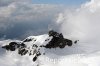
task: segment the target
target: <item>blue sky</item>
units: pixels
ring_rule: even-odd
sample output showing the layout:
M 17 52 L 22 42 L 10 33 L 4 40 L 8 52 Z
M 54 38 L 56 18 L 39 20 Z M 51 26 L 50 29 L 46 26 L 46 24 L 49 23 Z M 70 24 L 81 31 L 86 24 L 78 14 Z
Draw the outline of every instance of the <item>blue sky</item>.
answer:
M 70 5 L 68 6 L 72 5 L 71 6 L 77 5 L 76 6 L 86 2 L 86 1 L 90 1 L 88 0 L 31 0 L 34 2 L 32 3 L 41 4 L 57 4 Z

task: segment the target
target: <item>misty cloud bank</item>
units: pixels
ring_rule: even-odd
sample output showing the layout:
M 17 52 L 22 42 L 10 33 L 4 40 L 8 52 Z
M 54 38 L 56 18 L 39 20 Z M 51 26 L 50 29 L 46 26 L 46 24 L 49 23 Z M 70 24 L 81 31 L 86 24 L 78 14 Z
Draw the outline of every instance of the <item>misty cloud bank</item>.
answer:
M 62 6 L 57 5 L 41 4 L 32 4 L 31 1 L 23 0 L 20 1 L 16 0 L 0 0 L 1 1 L 0 3 L 3 3 L 0 6 L 1 6 L 0 9 L 0 38 L 11 39 L 16 39 L 16 38 L 20 39 L 20 38 L 22 39 L 28 36 L 33 35 L 37 35 L 46 33 L 48 30 L 49 29 L 50 29 L 52 25 L 52 28 L 55 23 L 55 21 L 54 23 L 56 16 L 57 18 L 58 13 L 62 11 L 60 10 L 64 9 L 60 7 Z
M 96 40 L 98 38 L 100 38 L 100 30 L 99 32 L 100 28 L 100 21 L 99 23 L 100 19 L 99 16 L 100 18 L 100 1 L 98 0 L 91 0 L 91 2 L 87 2 L 87 3 L 82 5 L 81 8 L 77 8 L 76 10 L 72 11 L 65 11 L 65 12 L 60 14 L 57 22 L 62 26 L 59 28 L 63 33 L 65 36 L 66 34 L 66 37 L 72 38 L 76 38 L 80 39 L 84 40 L 83 39 L 88 41 L 88 40 L 92 39 L 90 40 Z M 99 40 L 95 41 L 97 42 Z
M 64 34 L 65 37 L 71 39 L 75 40 L 76 39 L 80 40 L 80 43 L 79 43 L 81 47 L 81 49 L 85 52 L 93 52 L 97 50 L 100 50 L 99 46 L 100 48 L 100 0 L 91 0 L 91 1 L 81 5 L 81 7 L 76 9 L 77 10 L 71 11 L 66 10 L 64 13 L 60 13 L 58 18 L 57 22 L 60 26 L 59 27 L 60 31 Z M 87 49 L 84 49 L 85 48 Z

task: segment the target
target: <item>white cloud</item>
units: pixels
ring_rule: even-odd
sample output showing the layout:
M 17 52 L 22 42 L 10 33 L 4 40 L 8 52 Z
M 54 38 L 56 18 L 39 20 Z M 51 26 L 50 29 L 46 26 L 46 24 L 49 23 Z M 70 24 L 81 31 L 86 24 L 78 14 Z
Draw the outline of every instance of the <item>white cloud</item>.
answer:
M 7 6 L 12 3 L 21 2 L 31 2 L 33 0 L 0 0 L 0 6 L 2 7 L 3 6 Z
M 30 2 L 28 2 L 23 0 L 21 0 L 25 2 L 18 1 L 17 3 L 17 0 L 15 0 L 15 1 L 6 6 L 4 6 L 0 7 L 0 30 L 1 32 L 0 37 L 2 37 L 2 36 L 7 34 L 8 37 L 9 35 L 9 37 L 13 35 L 13 33 L 16 34 L 16 36 L 20 36 L 21 36 L 23 32 L 23 36 L 25 32 L 26 33 L 29 31 L 34 33 L 32 34 L 36 33 L 42 33 L 46 31 L 48 31 L 48 25 L 49 25 L 54 22 L 54 20 L 57 15 L 57 12 L 58 14 L 61 10 L 62 9 L 60 5 L 56 5 L 42 4 L 33 4 Z M 20 32 L 20 35 L 17 35 L 17 33 L 16 32 Z M 41 32 L 41 30 L 45 30 L 43 31 Z M 16 29 L 16 31 L 14 30 Z
M 60 19 L 60 23 L 59 21 L 60 25 L 59 28 L 61 32 L 65 35 L 66 38 L 69 38 L 75 40 L 75 39 L 80 40 L 81 43 L 79 43 L 86 47 L 88 48 L 86 49 L 83 48 L 84 51 L 89 52 L 89 51 L 92 52 L 96 50 L 100 50 L 98 47 L 100 43 L 99 38 L 100 40 L 100 30 L 99 32 L 100 28 L 100 6 L 97 4 L 100 4 L 100 0 L 93 0 L 90 2 L 82 5 L 82 7 L 75 10 L 69 11 L 67 10 L 63 13 L 59 15 L 58 22 Z M 89 45 L 86 45 L 87 44 Z M 89 48 L 91 49 L 88 49 Z

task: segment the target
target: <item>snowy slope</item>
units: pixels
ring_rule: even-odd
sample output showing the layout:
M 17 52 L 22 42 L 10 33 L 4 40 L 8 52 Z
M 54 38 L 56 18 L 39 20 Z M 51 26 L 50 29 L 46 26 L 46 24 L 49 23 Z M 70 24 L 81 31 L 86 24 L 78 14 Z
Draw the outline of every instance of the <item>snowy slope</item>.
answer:
M 24 41 L 13 40 L 9 41 L 11 40 L 1 41 L 0 43 L 1 53 L 5 53 L 2 58 L 3 58 L 1 61 L 1 65 L 2 63 L 2 62 L 6 62 L 6 61 L 5 59 L 8 58 L 7 62 L 11 57 L 12 59 L 12 61 L 10 59 L 11 63 L 13 61 L 14 65 L 16 62 L 20 63 L 19 59 L 20 60 L 24 61 L 21 63 L 21 66 L 24 65 L 22 66 L 26 65 L 30 65 L 28 64 L 24 63 L 27 62 L 25 61 L 32 62 L 32 65 L 36 65 L 35 66 L 39 64 L 40 65 L 41 65 L 40 63 L 46 60 L 47 56 L 48 58 L 51 57 L 51 58 L 55 57 L 56 60 L 56 57 L 59 57 L 54 55 L 56 55 L 56 53 L 53 53 L 56 51 L 57 53 L 62 54 L 58 52 L 60 51 L 59 50 L 63 49 L 65 47 L 61 47 L 61 49 L 59 46 L 62 46 L 63 42 L 65 41 L 65 38 L 63 38 L 62 34 L 60 34 L 54 31 L 49 31 L 49 33 L 47 34 L 36 36 L 30 36 L 23 40 Z M 54 42 L 55 45 L 57 41 L 58 42 L 57 45 L 57 46 L 52 45 L 54 41 L 55 43 Z M 65 45 L 69 43 L 68 42 L 64 45 L 68 47 L 70 45 Z M 51 47 L 47 47 L 49 46 L 49 43 Z M 69 41 L 67 38 L 66 40 Z M 58 50 L 55 49 L 59 48 L 58 49 Z M 51 51 L 55 51 L 54 52 L 53 52 Z M 59 45 L 60 43 L 61 45 Z M 6 56 L 8 57 L 5 57 Z M 44 59 L 41 59 L 42 58 Z
M 7 51 L 4 49 L 0 48 L 0 57 L 1 58 L 0 61 L 1 66 L 38 66 L 36 65 L 43 66 L 67 66 L 65 65 L 70 66 L 99 66 L 100 57 L 99 54 L 100 56 L 100 51 L 95 50 L 97 51 L 95 52 L 96 51 L 92 52 L 90 52 L 93 51 L 91 45 L 88 44 L 88 46 L 87 45 L 87 43 L 81 44 L 80 40 L 77 44 L 72 44 L 74 45 L 70 47 L 66 46 L 66 47 L 62 49 L 58 47 L 59 48 L 50 48 L 52 49 L 44 48 L 40 48 L 40 52 L 41 52 L 42 55 L 38 57 L 38 58 L 34 63 L 32 60 L 34 55 L 30 55 L 30 56 L 27 54 L 23 56 L 22 56 L 18 54 L 18 50 L 14 51 Z M 27 49 L 32 50 L 32 46 L 33 44 L 37 44 L 39 46 L 43 44 L 44 45 L 46 45 L 52 38 L 51 36 L 50 38 L 48 34 L 44 34 L 44 35 L 35 36 L 31 36 L 22 41 L 14 40 L 8 40 L 0 41 L 0 47 L 3 45 L 3 46 L 10 43 L 11 41 L 20 42 L 24 42 L 25 44 L 26 46 L 27 44 Z M 32 41 L 24 41 L 27 39 L 32 39 Z M 89 45 L 92 49 L 91 50 L 91 51 L 87 51 L 88 50 L 91 48 L 88 48 Z M 46 39 L 50 39 L 49 41 L 45 41 Z M 39 49 L 39 48 L 35 48 L 35 49 Z M 42 54 L 45 53 L 45 55 Z

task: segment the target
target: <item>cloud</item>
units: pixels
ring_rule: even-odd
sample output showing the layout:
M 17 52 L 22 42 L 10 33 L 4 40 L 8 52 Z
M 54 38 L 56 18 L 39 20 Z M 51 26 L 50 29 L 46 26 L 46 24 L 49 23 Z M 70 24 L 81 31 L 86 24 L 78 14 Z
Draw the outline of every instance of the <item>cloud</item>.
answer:
M 0 0 L 0 6 L 7 6 L 12 3 L 21 2 L 31 2 L 31 0 Z
M 80 48 L 84 49 L 83 50 L 87 52 L 90 52 L 88 51 L 92 52 L 96 50 L 100 50 L 98 47 L 100 43 L 99 38 L 100 40 L 100 30 L 99 32 L 100 28 L 100 7 L 99 3 L 100 5 L 100 0 L 90 0 L 92 1 L 88 2 L 87 3 L 82 5 L 81 7 L 74 10 L 67 10 L 64 12 L 59 14 L 59 17 L 57 21 L 56 21 L 59 26 L 59 31 L 63 33 L 65 37 L 70 39 L 75 40 L 75 39 L 80 40 L 80 43 L 78 43 L 83 46 Z M 84 46 L 86 49 L 82 48 Z M 88 48 L 90 48 L 89 50 Z
M 0 32 L 0 37 L 2 37 L 6 36 L 6 38 L 24 38 L 27 36 L 32 35 L 42 34 L 48 31 L 48 25 L 49 27 L 52 23 L 53 25 L 55 24 L 54 21 L 56 16 L 57 18 L 57 14 L 64 8 L 60 8 L 63 6 L 57 5 L 41 4 L 33 4 L 29 2 L 23 0 L 21 0 L 25 2 L 18 1 L 20 2 L 16 2 L 18 0 L 13 1 L 15 2 L 9 4 L 10 5 L 0 7 L 0 30 L 1 34 Z M 23 36 L 24 34 L 24 37 Z

